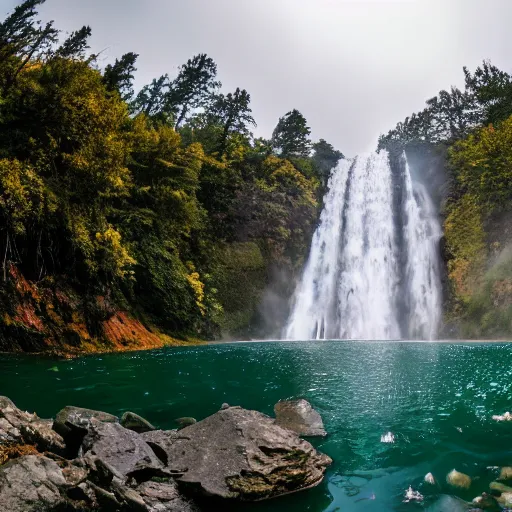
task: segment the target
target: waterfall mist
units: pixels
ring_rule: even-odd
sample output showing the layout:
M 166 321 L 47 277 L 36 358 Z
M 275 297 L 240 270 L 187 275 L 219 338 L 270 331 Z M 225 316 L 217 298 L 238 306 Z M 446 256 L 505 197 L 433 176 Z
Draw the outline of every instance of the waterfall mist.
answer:
M 435 210 L 425 186 L 413 179 L 405 155 L 391 162 L 387 152 L 382 151 L 342 161 L 330 178 L 319 225 L 314 235 L 308 261 L 294 297 L 294 303 L 284 334 L 286 339 L 435 339 L 441 316 L 441 291 L 438 247 L 441 231 Z

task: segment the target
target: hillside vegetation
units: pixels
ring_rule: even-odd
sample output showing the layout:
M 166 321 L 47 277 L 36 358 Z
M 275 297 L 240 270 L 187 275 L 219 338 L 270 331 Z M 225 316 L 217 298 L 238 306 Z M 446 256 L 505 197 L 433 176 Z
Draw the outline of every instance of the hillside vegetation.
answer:
M 444 178 L 434 191 L 442 197 L 442 214 L 444 221 L 444 256 L 448 278 L 445 308 L 445 336 L 480 338 L 512 336 L 512 76 L 488 62 L 484 62 L 472 73 L 464 67 L 465 91 L 452 87 L 450 91 L 443 91 L 428 101 L 425 109 L 407 118 L 379 140 L 379 147 L 394 152 L 406 151 L 430 183 L 434 175 L 442 174 Z
M 135 94 L 132 86 L 138 54 L 128 52 L 101 70 L 87 43 L 92 31 L 87 25 L 65 37 L 52 24 L 38 21 L 37 9 L 45 0 L 25 0 L 0 25 L 0 350 L 101 350 L 151 347 L 185 340 L 256 336 L 277 326 L 266 324 L 258 311 L 271 275 L 277 272 L 292 277 L 305 259 L 327 176 L 343 155 L 323 140 L 312 145 L 306 119 L 295 109 L 281 117 L 270 140 L 255 138 L 249 93 L 243 89 L 222 93 L 215 62 L 205 54 L 195 55 L 172 74 L 160 76 Z M 271 291 L 285 304 L 291 290 L 288 278 Z

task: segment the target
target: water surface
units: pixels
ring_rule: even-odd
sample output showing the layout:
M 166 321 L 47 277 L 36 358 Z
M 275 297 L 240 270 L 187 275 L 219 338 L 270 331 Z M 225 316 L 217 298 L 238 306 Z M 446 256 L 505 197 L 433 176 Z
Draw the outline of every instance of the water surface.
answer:
M 62 407 L 69 404 L 99 409 L 120 415 L 126 410 L 133 410 L 161 428 L 172 428 L 176 417 L 191 416 L 201 419 L 217 411 L 223 402 L 272 414 L 274 405 L 279 399 L 301 397 L 308 399 L 322 415 L 329 437 L 312 442 L 335 460 L 323 484 L 313 490 L 248 507 L 239 510 L 375 512 L 419 510 L 457 512 L 453 505 L 439 505 L 442 494 L 455 494 L 468 500 L 481 493 L 496 476 L 494 466 L 512 465 L 512 423 L 496 423 L 490 416 L 512 410 L 512 345 L 500 343 L 361 342 L 316 341 L 245 343 L 162 349 L 154 351 L 96 356 L 67 361 L 3 354 L 0 360 L 0 394 L 10 396 L 20 408 L 37 412 L 41 416 L 51 417 Z M 472 476 L 474 483 L 469 491 L 455 493 L 444 484 L 445 475 L 454 468 Z M 425 496 L 423 504 L 402 503 L 404 492 L 410 485 Z M 441 484 L 434 487 L 423 484 L 423 476 L 430 471 Z M 389 432 L 394 433 L 395 443 L 381 443 L 381 436 Z

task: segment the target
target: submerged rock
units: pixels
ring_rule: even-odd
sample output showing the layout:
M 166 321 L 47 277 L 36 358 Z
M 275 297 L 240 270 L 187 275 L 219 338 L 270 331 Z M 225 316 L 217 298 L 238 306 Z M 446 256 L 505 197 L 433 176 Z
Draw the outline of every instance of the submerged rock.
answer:
M 121 418 L 120 423 L 123 427 L 134 431 L 138 433 L 142 433 L 157 430 L 154 426 L 146 420 L 140 416 L 132 412 L 125 412 Z
M 429 484 L 434 485 L 436 484 L 436 481 L 432 473 L 429 472 L 429 473 L 425 475 L 424 480 L 425 482 Z
M 492 496 L 486 493 L 481 494 L 483 495 L 477 497 L 472 500 L 472 503 L 478 506 L 479 509 L 492 512 L 500 512 L 501 508 L 495 497 Z
M 274 410 L 276 417 L 276 424 L 284 428 L 291 430 L 299 435 L 308 436 L 326 436 L 326 432 L 320 414 L 313 408 L 309 402 L 303 399 L 296 400 L 280 401 L 274 406 Z
M 512 487 L 508 486 L 507 485 L 500 482 L 494 481 L 489 484 L 489 489 L 497 491 L 503 493 L 507 492 L 508 493 L 512 493 Z
M 447 483 L 455 487 L 465 489 L 469 489 L 471 485 L 471 478 L 467 475 L 463 473 L 459 472 L 454 469 L 447 475 L 446 479 Z
M 500 471 L 500 474 L 498 478 L 499 481 L 505 481 L 512 480 L 512 467 L 502 467 Z
M 6 397 L 0 396 L 0 444 L 12 444 L 21 445 L 26 444 L 35 446 L 38 451 L 50 451 L 59 455 L 64 454 L 66 448 L 63 438 L 56 432 L 52 428 L 52 424 L 51 420 L 40 419 L 37 415 L 22 411 L 16 407 L 14 403 Z
M 117 423 L 104 423 L 93 418 L 90 422 L 87 435 L 84 437 L 82 447 L 85 454 L 91 454 L 110 465 L 124 476 L 135 476 L 139 473 L 151 475 L 156 475 L 162 473 L 163 464 L 140 435 L 123 427 Z
M 252 501 L 259 500 L 285 494 L 317 485 L 321 482 L 325 469 L 332 461 L 328 456 L 318 453 L 311 444 L 297 437 L 294 433 L 275 424 L 273 419 L 261 413 L 236 407 L 230 407 L 180 431 L 180 436 L 172 442 L 168 449 L 168 468 L 175 472 L 185 472 L 177 481 L 191 490 L 204 495 Z
M 496 498 L 496 499 L 501 506 L 506 507 L 512 507 L 512 493 L 507 492 L 503 492 L 500 496 Z

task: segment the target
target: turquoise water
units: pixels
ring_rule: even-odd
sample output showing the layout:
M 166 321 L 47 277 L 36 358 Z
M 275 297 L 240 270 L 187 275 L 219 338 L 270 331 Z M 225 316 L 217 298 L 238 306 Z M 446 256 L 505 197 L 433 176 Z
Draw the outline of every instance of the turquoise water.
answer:
M 193 416 L 200 419 L 215 412 L 225 402 L 272 414 L 274 405 L 279 399 L 301 397 L 308 399 L 322 415 L 329 437 L 312 442 L 335 460 L 324 482 L 312 490 L 248 507 L 239 510 L 377 512 L 420 510 L 455 512 L 454 505 L 439 505 L 443 494 L 451 494 L 469 500 L 481 493 L 496 476 L 493 466 L 512 465 L 512 422 L 496 423 L 490 416 L 512 410 L 512 344 L 496 343 L 324 342 L 271 342 L 226 344 L 86 357 L 67 361 L 16 355 L 0 355 L 0 394 L 9 396 L 21 408 L 37 412 L 41 417 L 50 417 L 67 404 L 99 409 L 119 415 L 129 409 L 142 415 L 161 428 L 175 427 L 174 419 L 181 416 Z M 444 483 L 446 474 L 454 468 L 474 478 L 470 491 L 455 492 Z M 402 502 L 404 491 L 411 485 L 426 497 L 421 504 Z M 438 486 L 423 484 L 423 476 L 431 471 L 439 482 Z M 395 443 L 381 443 L 381 434 L 394 433 Z

